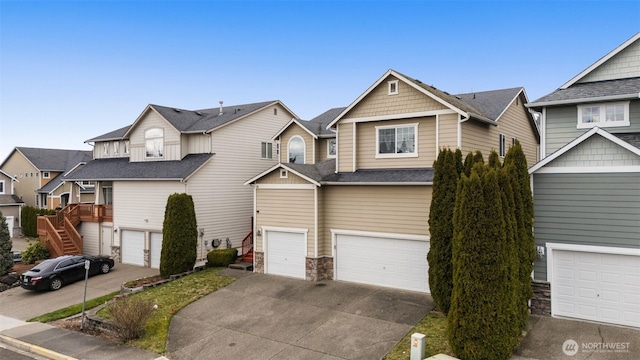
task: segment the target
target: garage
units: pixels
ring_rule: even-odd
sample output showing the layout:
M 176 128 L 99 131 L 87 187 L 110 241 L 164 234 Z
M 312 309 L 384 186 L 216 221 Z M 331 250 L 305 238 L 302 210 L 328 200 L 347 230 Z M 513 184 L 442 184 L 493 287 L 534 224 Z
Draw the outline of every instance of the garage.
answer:
M 429 248 L 429 243 L 425 238 L 408 235 L 404 238 L 373 235 L 357 235 L 337 234 L 335 238 L 336 254 L 334 259 L 336 280 L 340 280 L 429 293 L 428 280 L 428 267 L 426 258 Z
M 306 241 L 306 234 L 299 232 L 271 231 L 265 231 L 266 234 L 265 239 L 266 244 L 264 248 L 266 249 L 265 256 L 265 273 L 305 279 L 306 270 L 305 267 Z
M 551 249 L 552 273 L 551 290 L 553 315 L 636 327 L 640 327 L 640 256 L 610 253 Z
M 161 252 L 162 246 L 162 239 L 163 241 L 162 233 L 154 233 L 156 232 L 150 234 L 150 256 L 151 268 L 159 269 L 160 267 Z
M 121 240 L 122 248 L 122 263 L 135 265 L 144 266 L 144 247 L 145 233 L 141 231 L 122 230 L 122 236 Z

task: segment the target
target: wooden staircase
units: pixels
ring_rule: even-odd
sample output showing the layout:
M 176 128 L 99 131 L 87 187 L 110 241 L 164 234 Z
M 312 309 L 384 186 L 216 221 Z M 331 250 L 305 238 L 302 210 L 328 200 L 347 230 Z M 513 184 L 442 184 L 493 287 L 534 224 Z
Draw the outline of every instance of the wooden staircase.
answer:
M 62 246 L 62 255 L 81 255 L 79 250 L 65 229 L 57 229 L 56 231 L 59 235 L 61 240 Z
M 230 264 L 229 268 L 245 270 L 249 271 L 253 269 L 254 253 L 253 244 L 253 217 L 251 220 L 251 230 L 247 236 L 243 239 L 242 244 L 242 250 L 241 254 L 238 259 L 234 264 Z

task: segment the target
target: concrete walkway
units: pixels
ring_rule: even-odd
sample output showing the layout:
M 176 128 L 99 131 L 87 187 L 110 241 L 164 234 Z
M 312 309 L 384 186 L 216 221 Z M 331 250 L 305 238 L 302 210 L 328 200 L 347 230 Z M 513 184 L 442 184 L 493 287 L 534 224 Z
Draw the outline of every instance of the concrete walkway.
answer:
M 334 281 L 311 282 L 282 277 L 226 270 L 230 276 L 244 276 L 232 284 L 205 297 L 181 310 L 172 320 L 166 356 L 173 359 L 328 359 L 380 359 L 404 337 L 433 307 L 432 299 L 426 294 Z

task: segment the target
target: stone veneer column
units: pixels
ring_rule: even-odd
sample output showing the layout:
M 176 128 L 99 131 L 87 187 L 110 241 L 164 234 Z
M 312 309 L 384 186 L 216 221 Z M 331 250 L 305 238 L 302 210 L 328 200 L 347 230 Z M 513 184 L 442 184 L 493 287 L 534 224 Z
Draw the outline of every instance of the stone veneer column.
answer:
M 254 272 L 259 273 L 264 273 L 264 253 L 262 252 L 254 252 L 255 262 Z
M 144 249 L 144 266 L 146 267 L 150 267 L 150 250 L 148 249 Z
M 115 263 L 121 262 L 120 261 L 120 247 L 118 246 L 112 246 L 111 249 L 111 256 L 113 259 Z
M 531 300 L 531 314 L 536 315 L 551 316 L 551 310 L 550 283 L 545 281 L 534 280 L 532 281 L 533 297 Z

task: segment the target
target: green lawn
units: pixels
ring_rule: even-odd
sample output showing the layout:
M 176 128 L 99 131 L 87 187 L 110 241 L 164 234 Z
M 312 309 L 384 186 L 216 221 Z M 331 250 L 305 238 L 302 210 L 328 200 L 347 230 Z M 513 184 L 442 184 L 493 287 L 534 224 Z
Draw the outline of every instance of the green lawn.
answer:
M 454 356 L 449 346 L 446 333 L 447 319 L 444 315 L 440 313 L 433 312 L 428 314 L 382 359 L 387 360 L 406 360 L 410 358 L 410 350 L 411 335 L 417 332 L 426 335 L 426 342 L 425 357 L 429 357 L 441 353 Z
M 32 318 L 26 321 L 33 322 L 42 322 L 44 323 L 66 318 L 73 315 L 78 314 L 82 312 L 82 303 L 74 305 Z M 113 297 L 119 294 L 119 292 L 115 292 L 93 299 L 87 300 L 85 304 L 85 310 L 92 309 L 109 301 L 113 299 Z

